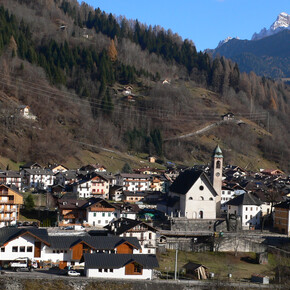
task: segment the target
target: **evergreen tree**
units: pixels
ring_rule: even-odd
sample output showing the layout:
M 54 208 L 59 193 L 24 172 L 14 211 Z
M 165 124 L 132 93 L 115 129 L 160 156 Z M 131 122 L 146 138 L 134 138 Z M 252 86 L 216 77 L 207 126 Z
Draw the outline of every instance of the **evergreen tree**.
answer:
M 34 201 L 32 194 L 29 194 L 25 199 L 24 204 L 25 208 L 27 211 L 31 211 L 34 207 L 35 206 Z
M 132 173 L 132 169 L 130 165 L 126 162 L 123 167 L 121 171 L 123 173 Z

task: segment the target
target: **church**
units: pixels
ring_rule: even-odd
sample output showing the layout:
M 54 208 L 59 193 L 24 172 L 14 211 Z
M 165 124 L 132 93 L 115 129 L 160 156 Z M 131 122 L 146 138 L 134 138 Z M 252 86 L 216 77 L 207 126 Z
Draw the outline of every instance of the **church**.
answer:
M 223 153 L 218 145 L 213 152 L 212 160 L 211 177 L 210 179 L 205 172 L 198 170 L 187 170 L 181 173 L 173 183 L 170 188 L 166 205 L 166 213 L 173 217 L 185 217 L 189 219 L 215 219 L 220 217 L 221 191 L 222 185 Z

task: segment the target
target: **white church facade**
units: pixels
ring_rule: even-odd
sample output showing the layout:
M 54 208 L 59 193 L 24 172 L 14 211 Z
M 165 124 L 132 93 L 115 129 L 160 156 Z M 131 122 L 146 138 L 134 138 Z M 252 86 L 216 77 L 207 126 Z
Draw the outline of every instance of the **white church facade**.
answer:
M 166 204 L 166 208 L 164 211 L 169 215 L 173 217 L 185 217 L 189 219 L 215 219 L 220 216 L 220 205 L 221 197 L 222 179 L 223 157 L 222 152 L 219 146 L 217 146 L 214 151 L 213 158 L 211 179 L 207 176 L 205 172 L 197 170 L 186 170 L 180 174 L 171 186 Z

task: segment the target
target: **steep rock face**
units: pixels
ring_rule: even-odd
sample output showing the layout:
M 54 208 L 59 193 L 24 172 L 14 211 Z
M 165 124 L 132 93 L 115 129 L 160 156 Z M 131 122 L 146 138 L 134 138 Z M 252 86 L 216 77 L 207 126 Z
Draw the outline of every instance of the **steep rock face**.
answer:
M 278 15 L 277 20 L 273 23 L 269 29 L 264 28 L 259 32 L 261 33 L 254 33 L 251 40 L 257 40 L 270 36 L 279 32 L 283 30 L 288 29 L 290 30 L 290 15 L 284 12 L 283 12 Z

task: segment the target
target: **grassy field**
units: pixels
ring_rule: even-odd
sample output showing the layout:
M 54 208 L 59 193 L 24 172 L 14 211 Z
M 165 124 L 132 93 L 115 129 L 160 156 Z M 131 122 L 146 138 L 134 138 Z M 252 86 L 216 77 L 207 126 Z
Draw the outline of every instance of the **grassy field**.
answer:
M 250 279 L 252 274 L 262 274 L 273 278 L 275 274 L 274 270 L 277 265 L 281 264 L 290 266 L 290 259 L 282 258 L 269 254 L 268 259 L 269 259 L 268 264 L 265 265 L 255 264 L 256 253 L 239 253 L 236 257 L 234 253 L 211 252 L 197 253 L 178 251 L 178 269 L 181 273 L 181 267 L 190 261 L 195 263 L 202 264 L 208 268 L 209 272 L 214 272 L 216 279 L 227 279 L 229 273 L 232 273 L 232 280 Z M 174 275 L 175 259 L 175 250 L 168 250 L 167 252 L 158 256 L 159 266 L 158 270 L 165 274 L 168 272 L 172 275 Z

